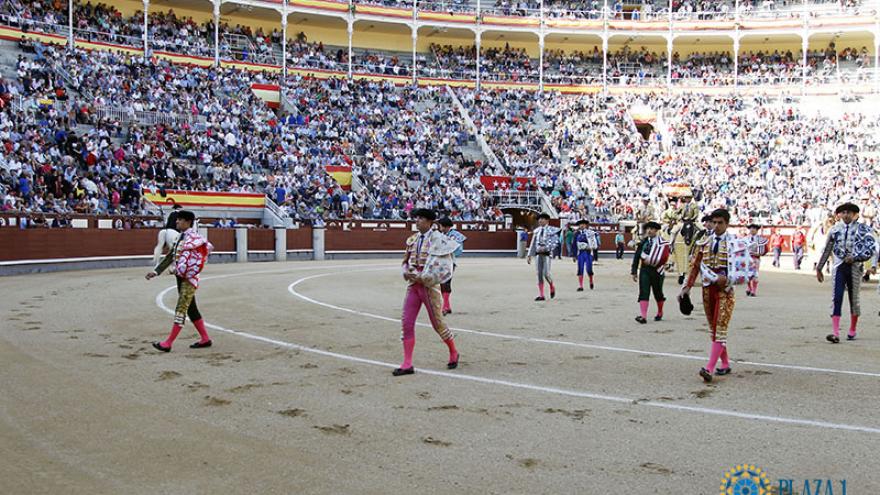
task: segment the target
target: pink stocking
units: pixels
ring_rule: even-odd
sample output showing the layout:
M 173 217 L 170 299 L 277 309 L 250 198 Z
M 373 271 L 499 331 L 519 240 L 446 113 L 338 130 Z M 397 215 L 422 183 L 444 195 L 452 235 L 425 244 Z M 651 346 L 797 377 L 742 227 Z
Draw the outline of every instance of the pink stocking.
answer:
M 832 316 L 833 334 L 838 337 L 839 337 L 840 331 L 840 321 L 841 317 L 839 316 Z
M 579 285 L 580 288 L 583 288 L 583 279 L 584 279 L 583 275 L 578 275 Z
M 543 298 L 545 294 L 544 293 L 544 284 L 545 283 L 542 282 L 538 283 L 539 295 L 539 296 Z
M 645 300 L 646 301 L 639 301 L 640 309 L 640 313 L 642 318 L 646 318 L 647 316 L 649 301 Z
M 200 319 L 192 322 L 200 336 L 200 343 L 206 343 L 211 340 L 206 330 L 204 319 Z
M 722 367 L 726 369 L 730 367 L 727 346 L 723 344 L 723 348 L 720 356 Z
M 724 345 L 720 342 L 712 342 L 708 364 L 706 368 L 709 373 L 713 373 L 715 369 L 716 364 L 724 349 Z
M 857 325 L 859 317 L 858 315 L 851 315 L 851 323 L 849 331 L 849 336 L 854 336 L 856 335 Z
M 415 337 L 410 339 L 404 339 L 403 342 L 404 356 L 404 360 L 400 367 L 402 369 L 408 369 L 413 366 L 412 362 L 414 350 L 415 342 Z
M 170 334 L 166 340 L 159 345 L 165 348 L 171 348 L 175 339 L 176 339 L 182 329 L 182 325 L 174 323 Z

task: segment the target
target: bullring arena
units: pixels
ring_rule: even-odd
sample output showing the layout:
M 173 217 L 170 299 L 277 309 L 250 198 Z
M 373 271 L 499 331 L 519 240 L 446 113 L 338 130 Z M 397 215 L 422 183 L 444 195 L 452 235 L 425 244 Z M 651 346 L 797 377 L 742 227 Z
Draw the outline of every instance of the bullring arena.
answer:
M 617 261 L 609 254 L 598 262 L 595 291 L 578 292 L 571 262 L 557 263 L 558 296 L 548 303 L 532 302 L 534 271 L 515 257 L 464 257 L 455 276 L 454 313 L 447 318 L 456 332 L 462 363 L 458 370 L 446 371 L 443 347 L 421 315 L 413 377 L 393 378 L 390 372 L 399 362 L 400 306 L 404 288 L 397 259 L 208 265 L 198 297 L 216 346 L 196 351 L 181 345 L 168 355 L 155 352 L 148 343 L 162 338 L 175 300 L 171 276 L 145 283 L 142 268 L 60 272 L 4 278 L 2 354 L 4 389 L 2 424 L 4 486 L 7 493 L 240 493 L 387 493 L 400 491 L 486 493 L 715 493 L 726 470 L 750 462 L 781 478 L 846 480 L 850 493 L 868 493 L 880 483 L 871 465 L 880 425 L 876 420 L 878 343 L 874 315 L 858 343 L 829 347 L 822 340 L 829 294 L 813 278 L 791 273 L 767 273 L 760 298 L 740 299 L 732 326 L 733 374 L 706 386 L 695 373 L 704 359 L 707 326 L 700 311 L 641 326 L 634 323 L 634 285 L 628 276 L 629 260 Z M 877 308 L 877 297 L 865 288 L 865 305 Z M 187 326 L 181 339 L 188 340 L 194 332 Z
M 11 0 L 0 3 L 0 494 L 519 494 L 874 495 L 880 492 L 877 451 L 880 440 L 880 290 L 880 0 Z

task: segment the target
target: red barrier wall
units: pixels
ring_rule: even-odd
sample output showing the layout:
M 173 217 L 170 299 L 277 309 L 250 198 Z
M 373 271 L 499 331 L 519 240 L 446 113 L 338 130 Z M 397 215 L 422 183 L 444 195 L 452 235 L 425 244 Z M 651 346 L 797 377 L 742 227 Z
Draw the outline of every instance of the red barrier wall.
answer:
M 208 239 L 214 247 L 214 251 L 219 252 L 236 252 L 235 237 L 235 229 L 227 228 L 212 228 L 208 230 Z
M 151 255 L 157 239 L 157 229 L 114 230 L 110 229 L 31 229 L 27 230 L 9 229 L 0 229 L 0 261 L 74 258 L 106 256 L 124 256 Z
M 274 252 L 275 236 L 275 229 L 249 229 L 247 234 L 248 246 L 248 251 L 270 251 Z
M 287 250 L 308 250 L 312 249 L 312 229 L 309 227 L 303 227 L 298 229 L 288 229 L 286 233 L 287 239 Z

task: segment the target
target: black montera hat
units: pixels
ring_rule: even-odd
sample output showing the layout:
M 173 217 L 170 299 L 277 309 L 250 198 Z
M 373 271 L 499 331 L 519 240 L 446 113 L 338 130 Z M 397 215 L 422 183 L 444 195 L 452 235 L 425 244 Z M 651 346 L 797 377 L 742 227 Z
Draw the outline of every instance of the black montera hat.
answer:
M 643 226 L 643 231 L 645 231 L 648 229 L 655 229 L 659 230 L 663 227 L 658 223 L 653 221 L 648 221 L 650 222 L 646 222 Z
M 848 202 L 842 204 L 836 208 L 835 213 L 836 214 L 848 211 L 854 213 L 859 213 L 860 211 L 859 207 L 852 203 Z
M 694 308 L 694 306 L 691 301 L 689 294 L 685 294 L 679 298 L 679 308 L 681 313 L 686 316 L 691 314 Z
M 186 210 L 181 210 L 177 211 L 177 218 L 180 219 L 187 220 L 191 222 L 195 222 L 195 215 L 192 211 Z
M 411 218 L 423 218 L 430 221 L 435 221 L 437 217 L 435 212 L 432 210 L 423 208 L 419 208 L 412 211 Z

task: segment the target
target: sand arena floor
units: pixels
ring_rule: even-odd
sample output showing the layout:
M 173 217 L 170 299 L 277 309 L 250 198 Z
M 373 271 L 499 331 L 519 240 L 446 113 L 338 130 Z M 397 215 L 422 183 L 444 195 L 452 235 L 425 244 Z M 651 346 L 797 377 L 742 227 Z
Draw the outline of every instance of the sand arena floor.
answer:
M 880 336 L 877 331 L 880 302 L 873 283 L 864 287 L 862 329 L 858 341 L 828 345 L 830 286 L 803 275 L 764 273 L 758 298 L 746 298 L 740 287 L 729 340 L 735 373 L 706 386 L 696 373 L 704 363 L 709 339 L 701 308 L 685 318 L 670 304 L 665 322 L 637 325 L 636 286 L 628 277 L 628 263 L 604 260 L 597 266 L 596 290 L 577 293 L 573 262 L 553 262 L 559 290 L 555 300 L 535 304 L 534 271 L 521 260 L 463 259 L 455 276 L 452 324 L 463 359 L 458 370 L 446 371 L 446 348 L 428 326 L 418 327 L 414 376 L 395 378 L 389 373 L 401 358 L 399 316 L 404 289 L 396 260 L 208 265 L 197 298 L 216 342 L 212 349 L 190 350 L 195 331 L 187 324 L 172 354 L 159 354 L 148 343 L 166 336 L 174 303 L 173 277 L 144 281 L 144 269 L 71 272 L 0 279 L 0 309 L 4 319 L 0 340 L 0 493 L 285 493 L 460 493 L 717 494 L 724 472 L 740 463 L 762 467 L 772 479 L 847 479 L 848 494 L 880 493 L 877 450 L 880 439 Z M 674 279 L 667 277 L 667 296 L 675 295 Z

